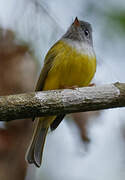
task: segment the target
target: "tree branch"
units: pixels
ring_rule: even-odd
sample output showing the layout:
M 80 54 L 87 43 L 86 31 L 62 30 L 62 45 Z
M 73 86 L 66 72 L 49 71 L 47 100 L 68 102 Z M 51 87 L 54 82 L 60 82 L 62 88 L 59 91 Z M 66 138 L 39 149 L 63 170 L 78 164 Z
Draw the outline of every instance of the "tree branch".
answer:
M 73 90 L 69 89 L 61 90 L 46 91 L 29 93 L 23 94 L 4 96 L 0 97 L 0 121 L 8 121 L 16 119 L 30 118 L 35 116 L 36 117 L 51 115 L 56 115 L 62 113 L 68 114 L 69 113 L 98 110 L 119 107 L 125 107 L 125 83 L 114 83 L 116 84 L 111 84 L 107 85 L 92 87 L 86 87 Z

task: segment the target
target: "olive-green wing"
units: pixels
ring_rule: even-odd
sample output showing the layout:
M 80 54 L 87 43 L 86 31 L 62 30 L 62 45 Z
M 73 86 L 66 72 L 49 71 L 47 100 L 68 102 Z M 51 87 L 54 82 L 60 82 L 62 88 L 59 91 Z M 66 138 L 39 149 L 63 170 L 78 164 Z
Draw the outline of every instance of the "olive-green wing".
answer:
M 49 71 L 51 69 L 53 61 L 56 56 L 57 53 L 54 49 L 54 47 L 59 43 L 57 42 L 50 50 L 46 56 L 43 68 L 40 74 L 39 79 L 37 83 L 36 88 L 35 90 L 38 91 L 43 90 L 44 84 Z M 55 130 L 61 122 L 63 119 L 65 115 L 64 114 L 60 114 L 60 116 L 59 114 L 51 125 L 51 130 Z M 33 120 L 35 119 L 34 117 Z
M 60 43 L 61 45 L 60 41 L 59 41 L 55 43 L 48 52 L 45 58 L 44 64 L 43 68 L 39 77 L 39 79 L 36 86 L 36 91 L 38 91 L 43 90 L 44 84 L 48 73 L 52 66 L 54 60 L 57 54 L 58 54 L 57 50 L 58 48 L 58 52 L 59 51 L 59 47 L 61 52 L 62 51 L 62 47 L 61 49 L 60 47 Z
M 45 81 L 49 71 L 51 69 L 54 58 L 56 57 L 56 52 L 53 50 L 53 46 L 47 54 L 44 62 L 44 65 L 41 72 L 36 86 L 35 91 L 42 91 L 44 86 Z M 32 120 L 34 121 L 35 117 L 34 116 Z
M 52 63 L 56 55 L 54 53 L 52 54 L 48 54 L 46 57 L 43 68 L 41 72 L 37 83 L 36 88 L 35 90 L 38 91 L 43 90 L 44 84 L 49 71 L 51 69 L 52 65 Z

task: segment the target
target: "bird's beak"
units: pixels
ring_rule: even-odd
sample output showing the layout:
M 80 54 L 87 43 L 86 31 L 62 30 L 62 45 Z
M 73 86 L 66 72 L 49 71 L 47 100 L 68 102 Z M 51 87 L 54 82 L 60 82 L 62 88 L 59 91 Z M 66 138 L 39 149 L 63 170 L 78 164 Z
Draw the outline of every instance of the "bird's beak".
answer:
M 80 23 L 77 17 L 76 17 L 73 23 L 76 27 L 80 26 Z

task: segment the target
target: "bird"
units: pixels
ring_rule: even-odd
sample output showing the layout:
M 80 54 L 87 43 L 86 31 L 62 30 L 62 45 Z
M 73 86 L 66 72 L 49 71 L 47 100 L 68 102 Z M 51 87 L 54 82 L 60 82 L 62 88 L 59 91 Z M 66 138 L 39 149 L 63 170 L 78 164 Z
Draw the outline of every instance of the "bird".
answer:
M 40 74 L 36 87 L 35 91 L 43 91 L 59 89 L 79 87 L 84 87 L 89 85 L 96 71 L 96 57 L 95 52 L 93 47 L 92 30 L 91 24 L 85 21 L 80 20 L 76 17 L 75 19 L 66 32 L 50 49 L 47 54 L 45 58 L 43 67 Z M 29 164 L 33 164 L 40 168 L 42 162 L 42 158 L 45 140 L 49 127 L 51 130 L 55 130 L 64 118 L 65 114 L 61 114 L 56 116 L 51 116 L 35 118 L 34 122 L 35 126 L 33 135 L 27 154 L 27 160 Z

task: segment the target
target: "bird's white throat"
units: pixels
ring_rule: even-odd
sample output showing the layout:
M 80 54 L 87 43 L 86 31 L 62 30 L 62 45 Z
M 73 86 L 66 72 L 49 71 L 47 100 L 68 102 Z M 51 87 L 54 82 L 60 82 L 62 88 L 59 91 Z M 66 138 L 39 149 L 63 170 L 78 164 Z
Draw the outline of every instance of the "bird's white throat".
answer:
M 85 54 L 92 57 L 95 57 L 95 53 L 92 45 L 86 42 L 81 42 L 75 41 L 68 39 L 66 39 L 62 40 L 69 44 L 72 48 L 74 48 L 80 53 L 85 55 Z

